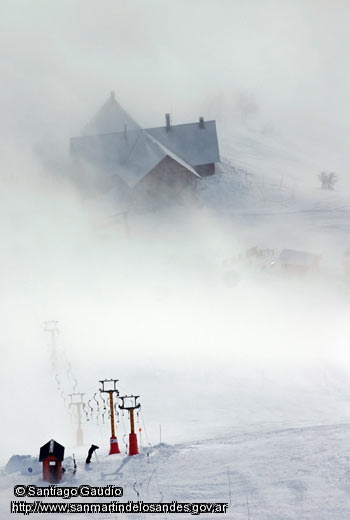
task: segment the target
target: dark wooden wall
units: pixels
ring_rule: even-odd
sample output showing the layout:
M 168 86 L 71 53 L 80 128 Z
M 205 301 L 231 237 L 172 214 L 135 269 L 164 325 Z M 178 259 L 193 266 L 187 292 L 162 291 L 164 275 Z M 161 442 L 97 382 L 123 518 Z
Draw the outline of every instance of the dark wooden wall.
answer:
M 175 197 L 185 190 L 193 190 L 195 187 L 197 177 L 179 163 L 170 157 L 168 155 L 146 175 L 137 185 L 134 189 L 135 193 L 140 196 L 144 194 L 158 199 L 163 198 Z

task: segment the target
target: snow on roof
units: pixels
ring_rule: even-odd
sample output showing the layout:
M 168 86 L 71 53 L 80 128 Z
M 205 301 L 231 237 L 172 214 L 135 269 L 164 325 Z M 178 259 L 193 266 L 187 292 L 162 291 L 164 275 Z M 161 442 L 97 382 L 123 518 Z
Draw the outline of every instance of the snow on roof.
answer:
M 71 139 L 71 150 L 79 157 L 95 167 L 111 176 L 118 175 L 131 189 L 163 159 L 168 156 L 180 164 L 189 172 L 197 177 L 202 178 L 192 167 L 220 161 L 218 146 L 215 121 L 206 121 L 201 125 L 197 123 L 172 126 L 168 129 L 164 127 L 143 130 L 117 102 L 113 91 L 110 97 L 84 129 L 81 137 L 75 137 Z
M 166 126 L 146 129 L 147 132 L 170 151 L 172 151 L 177 157 L 181 157 L 187 164 L 194 166 L 219 162 L 220 160 L 216 128 L 216 121 L 203 121 L 203 125 L 195 123 L 172 125 L 168 129 Z M 105 102 L 92 119 L 85 127 L 81 134 L 85 136 L 101 135 L 115 133 L 128 132 L 141 129 L 137 122 L 133 119 L 117 101 L 114 92 L 111 92 L 109 99 Z
M 82 159 L 111 176 L 118 175 L 131 189 L 143 178 L 162 160 L 167 156 L 178 162 L 192 174 L 199 178 L 201 177 L 191 166 L 143 130 L 137 128 L 137 130 L 115 133 L 77 137 L 71 139 L 72 151 Z
M 197 177 L 200 178 L 202 177 L 196 172 L 192 166 L 180 157 L 154 138 L 153 139 L 152 135 L 145 131 L 149 139 L 150 139 L 159 147 L 164 151 L 166 155 L 170 157 L 183 166 Z
M 203 129 L 198 123 L 193 123 L 170 126 L 170 130 L 165 127 L 150 128 L 145 130 L 160 143 L 193 166 L 199 166 L 205 164 L 215 163 L 220 161 L 216 127 L 215 121 L 205 121 Z

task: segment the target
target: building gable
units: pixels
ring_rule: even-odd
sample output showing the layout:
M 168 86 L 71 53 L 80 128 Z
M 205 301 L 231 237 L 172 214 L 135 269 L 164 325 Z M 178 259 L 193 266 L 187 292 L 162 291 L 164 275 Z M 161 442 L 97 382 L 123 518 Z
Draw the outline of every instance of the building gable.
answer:
M 111 92 L 109 99 L 105 102 L 92 119 L 83 129 L 82 134 L 86 136 L 91 135 L 97 135 L 128 131 L 136 130 L 140 129 L 140 127 L 116 100 L 114 92 Z

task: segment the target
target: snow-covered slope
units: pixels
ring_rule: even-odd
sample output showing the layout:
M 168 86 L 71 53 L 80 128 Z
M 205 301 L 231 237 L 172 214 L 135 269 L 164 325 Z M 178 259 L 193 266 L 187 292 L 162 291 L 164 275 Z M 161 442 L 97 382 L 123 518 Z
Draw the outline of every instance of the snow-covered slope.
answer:
M 228 503 L 227 514 L 200 514 L 201 518 L 274 519 L 299 519 L 342 520 L 349 515 L 350 462 L 347 453 L 347 440 L 349 433 L 349 424 L 335 424 L 333 425 L 286 429 L 278 428 L 270 431 L 238 432 L 234 429 L 230 434 L 220 435 L 205 440 L 178 444 L 161 444 L 142 449 L 139 456 L 131 457 L 120 455 L 108 456 L 106 449 L 101 450 L 88 468 L 84 464 L 84 455 L 80 449 L 76 455 L 78 469 L 74 476 L 68 466 L 62 486 L 123 486 L 124 496 L 119 501 L 149 502 Z M 9 504 L 12 499 L 12 486 L 18 484 L 44 486 L 39 475 L 27 476 L 13 474 L 2 478 L 2 495 L 0 510 L 2 518 L 10 518 Z M 110 498 L 87 499 L 79 497 L 71 499 L 70 502 L 110 502 Z M 113 518 L 113 515 L 91 515 L 75 513 L 75 518 Z M 151 518 L 172 518 L 172 514 L 147 514 Z M 142 514 L 122 514 L 121 518 L 144 518 Z M 50 514 L 32 514 L 33 518 L 52 519 Z M 52 498 L 42 500 L 46 502 L 69 502 Z M 192 514 L 181 514 L 180 518 L 192 518 Z M 66 518 L 65 514 L 56 514 L 54 518 Z
M 343 256 L 348 243 L 350 221 L 347 184 L 340 176 L 335 191 L 321 190 L 317 175 L 320 165 L 298 149 L 271 136 L 236 130 L 222 139 L 220 173 L 199 183 L 197 207 L 165 208 L 153 215 L 130 213 L 126 226 L 109 219 L 111 207 L 94 214 L 94 228 L 74 199 L 58 192 L 8 190 L 3 200 L 2 236 L 11 237 L 12 248 L 3 255 L 2 292 L 9 295 L 2 307 L 4 359 L 1 382 L 4 405 L 2 432 L 0 518 L 12 518 L 9 508 L 15 483 L 44 485 L 39 472 L 5 472 L 5 464 L 12 454 L 37 456 L 39 448 L 52 437 L 66 446 L 67 470 L 62 485 L 122 485 L 126 500 L 212 502 L 229 502 L 229 513 L 216 518 L 297 519 L 344 519 L 350 515 L 349 486 L 350 463 L 346 454 L 349 426 L 348 281 L 344 273 Z M 130 458 L 120 455 L 108 456 L 109 424 L 95 417 L 83 423 L 85 446 L 74 447 L 76 426 L 67 395 L 78 389 L 88 398 L 98 391 L 98 381 L 106 376 L 120 378 L 120 393 L 140 393 L 143 413 L 141 455 Z M 321 272 L 302 276 L 258 268 L 247 261 L 246 250 L 254 247 L 305 250 L 321 256 Z M 41 322 L 51 318 L 58 319 L 63 331 L 57 341 L 55 353 L 42 337 Z M 84 459 L 91 442 L 101 446 L 88 471 Z M 126 418 L 117 431 L 123 453 L 127 424 Z M 234 272 L 234 283 L 225 283 L 226 259 Z M 78 472 L 73 476 L 71 470 L 73 452 L 78 460 Z

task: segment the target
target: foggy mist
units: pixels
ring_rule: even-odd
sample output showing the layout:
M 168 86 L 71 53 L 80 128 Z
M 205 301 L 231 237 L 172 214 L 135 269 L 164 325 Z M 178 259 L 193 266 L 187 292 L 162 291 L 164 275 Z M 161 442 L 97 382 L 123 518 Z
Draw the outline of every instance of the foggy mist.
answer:
M 74 439 L 74 425 L 57 391 L 55 377 L 58 369 L 65 375 L 69 363 L 82 391 L 89 395 L 97 390 L 100 378 L 119 378 L 121 392 L 140 395 L 144 412 L 149 419 L 149 434 L 157 441 L 159 423 L 164 424 L 164 438 L 170 442 L 240 426 L 248 428 L 257 423 L 293 425 L 349 421 L 348 293 L 344 287 L 342 257 L 349 244 L 348 198 L 349 42 L 348 22 L 350 5 L 342 1 L 238 1 L 232 0 L 67 2 L 1 1 L 1 205 L 1 321 L 2 462 L 14 453 L 35 452 L 51 436 Z M 175 206 L 145 212 L 130 212 L 126 227 L 117 204 L 103 197 L 83 197 L 72 178 L 68 139 L 79 134 L 113 89 L 119 102 L 143 128 L 162 125 L 167 111 L 175 124 L 197 121 L 199 116 L 216 120 L 222 161 L 241 171 L 232 189 L 228 172 L 199 185 L 201 206 Z M 322 269 L 311 276 L 286 276 L 280 269 L 255 270 L 246 260 L 246 251 L 253 247 L 310 251 L 320 256 Z M 336 189 L 322 198 L 317 174 L 322 170 L 335 170 L 340 178 Z M 59 320 L 58 359 L 54 367 L 48 334 L 42 329 L 45 320 Z M 206 423 L 208 407 L 216 411 L 207 431 L 201 433 L 201 424 Z M 88 436 L 105 435 L 86 425 Z M 311 198 L 315 202 L 318 213 L 308 211 Z M 233 271 L 233 281 L 227 282 L 226 271 Z

